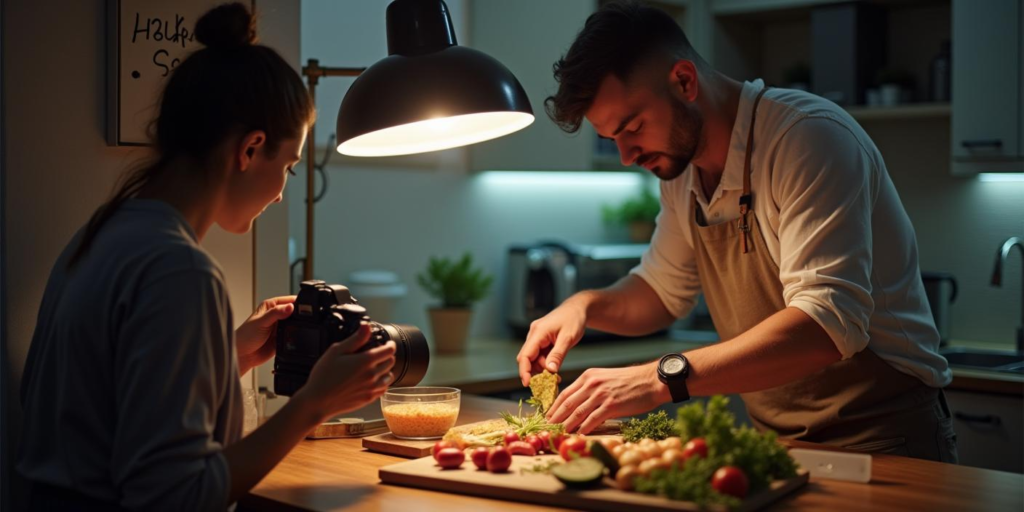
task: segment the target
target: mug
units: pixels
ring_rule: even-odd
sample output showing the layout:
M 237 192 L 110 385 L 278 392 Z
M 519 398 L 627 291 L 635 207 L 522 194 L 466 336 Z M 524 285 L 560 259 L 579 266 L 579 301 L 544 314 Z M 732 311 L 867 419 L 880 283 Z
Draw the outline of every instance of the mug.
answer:
M 957 294 L 957 281 L 952 274 L 940 272 L 922 272 L 921 275 L 930 308 L 941 339 L 940 345 L 944 345 L 949 341 L 950 321 L 949 306 L 955 301 Z

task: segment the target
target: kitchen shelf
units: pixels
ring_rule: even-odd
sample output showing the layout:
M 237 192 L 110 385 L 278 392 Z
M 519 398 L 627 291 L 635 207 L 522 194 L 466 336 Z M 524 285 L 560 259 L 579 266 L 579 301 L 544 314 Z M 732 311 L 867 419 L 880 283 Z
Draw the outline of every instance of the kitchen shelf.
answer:
M 881 120 L 893 120 L 939 118 L 949 118 L 952 111 L 950 103 L 919 103 L 885 107 L 850 106 L 845 109 L 858 121 Z

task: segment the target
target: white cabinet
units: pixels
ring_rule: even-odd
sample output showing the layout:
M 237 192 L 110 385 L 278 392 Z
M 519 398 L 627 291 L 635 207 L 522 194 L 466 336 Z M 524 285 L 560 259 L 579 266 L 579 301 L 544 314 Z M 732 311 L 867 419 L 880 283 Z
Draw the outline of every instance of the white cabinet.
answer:
M 596 136 L 589 124 L 584 123 L 580 133 L 570 135 L 563 132 L 548 118 L 544 108 L 544 99 L 558 91 L 551 66 L 566 52 L 588 16 L 596 10 L 598 0 L 517 0 L 513 2 L 500 0 L 475 0 L 468 3 L 470 26 L 469 46 L 484 52 L 500 61 L 517 77 L 529 97 L 536 119 L 529 127 L 511 135 L 475 145 L 470 148 L 470 168 L 476 171 L 491 170 L 590 170 Z
M 971 175 L 980 172 L 1024 172 L 1024 105 L 1022 75 L 1024 71 L 1024 43 L 1021 38 L 1024 15 L 1023 0 L 989 0 L 985 2 L 970 0 L 953 0 L 952 7 L 952 144 L 953 175 Z
M 1021 397 L 954 390 L 947 389 L 945 393 L 954 421 L 954 429 L 957 435 L 959 461 L 961 465 L 1021 473 L 1024 471 L 1024 401 Z

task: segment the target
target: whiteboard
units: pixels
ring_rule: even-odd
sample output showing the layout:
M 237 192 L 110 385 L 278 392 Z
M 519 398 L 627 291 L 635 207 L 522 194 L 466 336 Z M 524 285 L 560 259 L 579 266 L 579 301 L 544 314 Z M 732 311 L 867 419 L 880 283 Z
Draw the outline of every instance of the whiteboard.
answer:
M 107 143 L 113 146 L 149 145 L 147 134 L 148 125 L 156 116 L 161 91 L 173 68 L 191 52 L 201 47 L 192 32 L 198 17 L 226 0 L 107 0 L 108 85 Z

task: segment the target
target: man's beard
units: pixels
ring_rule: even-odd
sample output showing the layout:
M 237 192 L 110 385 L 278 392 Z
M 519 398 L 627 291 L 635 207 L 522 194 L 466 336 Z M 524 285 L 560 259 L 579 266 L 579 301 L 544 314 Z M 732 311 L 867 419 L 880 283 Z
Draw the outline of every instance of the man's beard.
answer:
M 653 174 L 662 180 L 669 181 L 674 179 L 682 174 L 702 147 L 703 118 L 699 110 L 680 101 L 672 99 L 672 126 L 669 139 L 669 152 L 647 156 L 654 159 L 661 155 L 668 161 L 667 165 L 658 167 L 652 170 Z

